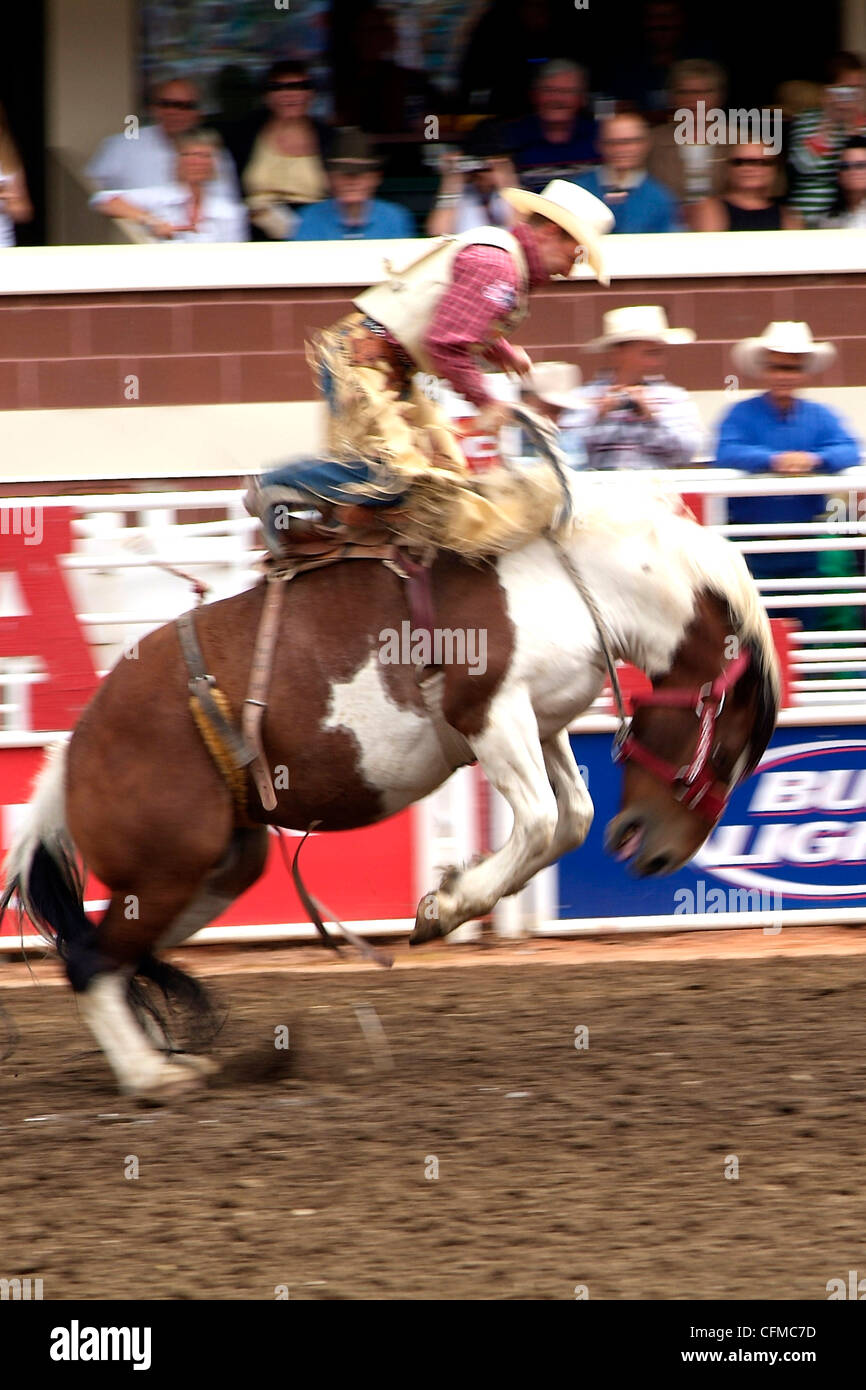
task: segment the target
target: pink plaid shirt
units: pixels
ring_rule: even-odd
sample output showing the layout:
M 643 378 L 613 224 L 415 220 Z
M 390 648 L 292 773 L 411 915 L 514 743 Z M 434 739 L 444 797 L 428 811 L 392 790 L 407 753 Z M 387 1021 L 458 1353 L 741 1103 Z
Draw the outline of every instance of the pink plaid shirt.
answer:
M 461 251 L 453 262 L 451 286 L 439 303 L 428 333 L 426 346 L 438 375 L 448 380 L 459 394 L 478 407 L 483 407 L 493 399 L 485 388 L 483 375 L 475 359 L 476 353 L 502 370 L 513 368 L 515 351 L 496 326 L 518 303 L 522 292 L 518 267 L 510 254 L 499 247 L 472 244 Z M 511 231 L 520 244 L 528 263 L 530 288 L 545 283 L 547 278 L 532 230 L 519 223 Z

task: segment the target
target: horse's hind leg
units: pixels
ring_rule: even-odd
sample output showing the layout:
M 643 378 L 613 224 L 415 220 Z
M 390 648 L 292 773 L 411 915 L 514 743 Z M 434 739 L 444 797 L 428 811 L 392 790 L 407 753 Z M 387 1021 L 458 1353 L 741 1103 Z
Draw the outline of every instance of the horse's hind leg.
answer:
M 91 951 L 86 958 L 79 960 L 74 953 L 66 959 L 67 972 L 77 996 L 81 1015 L 105 1054 L 123 1092 L 145 1098 L 159 1099 L 197 1084 L 200 1079 L 195 1070 L 172 1062 L 153 1044 L 137 1020 L 128 1000 L 129 981 L 154 941 L 159 940 L 187 905 L 190 890 L 150 881 L 144 894 L 115 893 L 95 935 L 96 952 Z
M 169 925 L 165 934 L 155 945 L 155 949 L 162 950 L 178 945 L 220 915 L 262 875 L 267 859 L 269 840 L 267 827 L 237 827 L 233 832 L 227 851 L 180 913 Z M 203 1074 L 211 1074 L 219 1070 L 216 1063 L 198 1053 L 178 1051 L 163 1022 L 142 1010 L 138 1010 L 139 1019 L 152 1042 L 162 1051 L 170 1051 L 175 1061 L 193 1068 Z M 148 953 L 139 963 L 137 973 L 169 991 L 178 983 L 194 984 L 183 973 Z

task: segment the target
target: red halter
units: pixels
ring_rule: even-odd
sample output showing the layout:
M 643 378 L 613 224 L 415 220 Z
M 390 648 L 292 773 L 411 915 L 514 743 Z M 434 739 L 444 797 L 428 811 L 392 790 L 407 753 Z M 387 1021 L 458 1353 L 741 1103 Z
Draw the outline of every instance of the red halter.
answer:
M 699 721 L 698 734 L 694 754 L 690 763 L 678 769 L 643 746 L 631 732 L 631 721 L 621 722 L 614 741 L 613 758 L 616 763 L 632 759 L 670 787 L 677 800 L 714 824 L 722 816 L 733 788 L 729 787 L 722 796 L 712 789 L 719 780 L 713 773 L 710 758 L 717 719 L 723 708 L 726 696 L 744 674 L 750 663 L 750 655 L 747 649 L 728 665 L 713 682 L 708 682 L 697 691 L 671 689 L 635 697 L 632 702 L 633 713 L 638 706 L 658 706 L 692 709 Z

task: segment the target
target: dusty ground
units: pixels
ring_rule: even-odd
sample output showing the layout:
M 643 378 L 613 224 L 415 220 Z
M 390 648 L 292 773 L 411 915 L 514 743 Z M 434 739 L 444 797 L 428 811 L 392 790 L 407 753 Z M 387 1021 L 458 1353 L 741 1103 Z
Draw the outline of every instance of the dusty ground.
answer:
M 683 939 L 525 945 L 491 953 L 437 947 L 385 974 L 332 963 L 297 971 L 298 952 L 186 953 L 183 958 L 230 1011 L 214 1050 L 226 1069 L 212 1089 L 161 1109 L 143 1110 L 115 1095 L 107 1068 L 78 1024 L 72 995 L 51 985 L 52 966 L 40 965 L 35 989 L 20 964 L 0 963 L 3 1004 L 21 1031 L 18 1047 L 0 1067 L 0 1277 L 42 1276 L 45 1298 L 271 1298 L 282 1284 L 293 1298 L 572 1298 L 579 1283 L 595 1298 L 826 1298 L 827 1280 L 866 1270 L 864 1107 L 866 1103 L 866 932 L 769 937 L 732 933 Z M 355 1005 L 375 1008 L 393 1059 L 361 1030 Z M 289 1052 L 273 1047 L 279 1026 L 290 1028 Z M 589 1028 L 587 1049 L 574 1048 L 579 1027 Z M 835 942 L 836 956 L 812 953 Z

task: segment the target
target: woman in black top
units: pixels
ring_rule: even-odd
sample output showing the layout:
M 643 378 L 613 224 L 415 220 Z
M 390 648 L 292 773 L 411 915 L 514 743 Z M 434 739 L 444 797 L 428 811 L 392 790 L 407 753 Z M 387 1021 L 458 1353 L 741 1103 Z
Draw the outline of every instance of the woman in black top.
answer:
M 695 206 L 692 216 L 693 229 L 699 231 L 762 231 L 792 229 L 802 226 L 800 217 L 772 194 L 777 178 L 777 161 L 769 147 L 759 143 L 734 146 L 728 158 L 727 185 L 722 197 L 705 199 Z
M 866 228 L 866 136 L 853 136 L 840 151 L 836 179 L 836 191 L 833 203 L 826 218 L 822 222 L 822 226 L 829 228 Z

